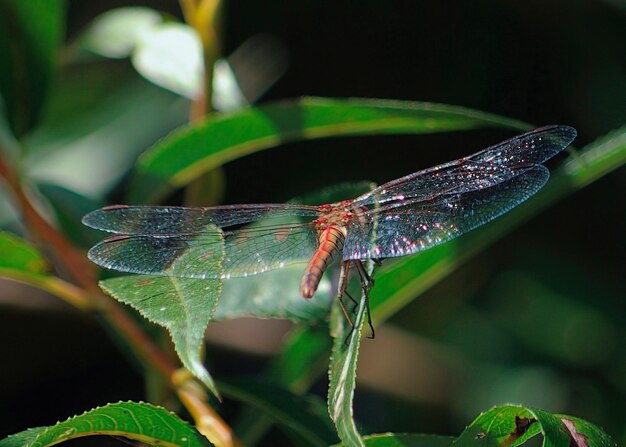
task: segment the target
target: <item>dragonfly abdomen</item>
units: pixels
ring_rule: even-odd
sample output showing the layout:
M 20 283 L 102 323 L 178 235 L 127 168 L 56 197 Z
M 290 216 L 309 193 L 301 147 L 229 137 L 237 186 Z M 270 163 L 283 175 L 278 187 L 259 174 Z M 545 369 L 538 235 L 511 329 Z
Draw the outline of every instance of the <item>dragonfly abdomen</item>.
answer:
M 341 226 L 331 225 L 321 231 L 318 240 L 318 247 L 305 270 L 301 282 L 301 293 L 304 298 L 311 298 L 317 289 L 324 272 L 333 260 L 335 254 L 340 253 L 343 247 L 347 231 L 345 227 Z

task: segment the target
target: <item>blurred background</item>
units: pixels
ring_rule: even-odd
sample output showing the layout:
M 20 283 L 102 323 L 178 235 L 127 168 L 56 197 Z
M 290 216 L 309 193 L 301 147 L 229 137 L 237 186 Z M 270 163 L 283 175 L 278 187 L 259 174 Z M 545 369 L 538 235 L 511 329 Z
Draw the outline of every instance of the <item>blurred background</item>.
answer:
M 379 328 L 376 339 L 362 344 L 355 412 L 363 433 L 384 431 L 458 434 L 472 419 L 492 405 L 515 402 L 585 418 L 603 427 L 619 444 L 626 442 L 626 231 L 626 171 L 622 168 L 557 204 L 461 267 Z M 328 97 L 365 97 L 427 101 L 465 106 L 522 120 L 536 125 L 567 124 L 577 128 L 579 148 L 626 123 L 626 3 L 616 0 L 466 1 L 251 1 L 225 2 L 221 26 L 224 54 L 245 62 L 245 54 L 233 55 L 247 39 L 260 34 L 272 38 L 268 59 L 277 61 L 276 82 L 259 98 L 259 102 L 308 95 Z M 165 134 L 188 120 L 189 100 L 144 80 L 127 59 L 109 59 L 79 52 L 81 36 L 99 14 L 120 6 L 143 5 L 182 19 L 177 1 L 102 1 L 94 2 L 68 1 L 66 43 L 40 128 L 25 137 L 25 166 L 50 194 L 77 191 L 99 205 L 120 201 L 124 178 L 136 156 Z M 35 290 L 4 281 L 0 283 L 0 403 L 0 436 L 38 425 L 47 425 L 108 402 L 145 399 L 143 379 L 114 345 L 97 320 Z M 255 154 L 226 165 L 222 203 L 278 202 L 344 181 L 370 180 L 381 183 L 435 164 L 464 156 L 512 135 L 501 129 L 420 136 L 327 139 L 294 144 Z M 289 322 L 245 320 L 244 324 L 220 323 L 208 328 L 214 375 L 259 372 L 278 348 Z M 4 226 L 20 231 L 6 202 L 0 210 Z M 313 389 L 324 397 L 327 384 L 322 380 Z M 558 166 L 566 154 L 549 165 Z

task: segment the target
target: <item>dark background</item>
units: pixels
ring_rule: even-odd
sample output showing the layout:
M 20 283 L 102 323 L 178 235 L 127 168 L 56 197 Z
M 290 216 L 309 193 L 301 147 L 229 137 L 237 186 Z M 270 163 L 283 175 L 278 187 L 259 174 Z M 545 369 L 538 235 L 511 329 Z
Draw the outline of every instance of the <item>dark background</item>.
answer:
M 364 384 L 357 387 L 356 414 L 363 432 L 406 431 L 455 435 L 482 410 L 514 400 L 585 418 L 604 427 L 618 443 L 626 441 L 626 343 L 625 262 L 625 172 L 623 168 L 559 203 L 468 263 L 396 316 L 373 342 L 367 341 L 360 369 Z M 290 64 L 284 77 L 264 96 L 263 101 L 307 95 L 330 97 L 368 97 L 426 101 L 459 105 L 508 116 L 538 125 L 567 124 L 579 129 L 578 148 L 626 123 L 626 5 L 618 1 L 376 1 L 286 1 L 227 1 L 224 12 L 223 37 L 225 54 L 259 32 L 273 34 L 287 46 Z M 55 422 L 106 402 L 143 399 L 142 379 L 114 346 L 96 320 L 58 306 L 36 308 L 9 307 L 0 314 L 1 354 L 0 391 L 1 435 Z M 512 135 L 503 131 L 488 130 L 426 136 L 333 139 L 287 145 L 227 164 L 225 203 L 281 201 L 324 186 L 348 180 L 372 180 L 380 183 L 440 162 L 463 156 Z M 68 31 L 69 42 L 98 14 L 117 6 L 144 4 L 180 17 L 176 1 L 127 2 L 117 1 L 83 2 L 69 2 Z M 245 339 L 236 348 L 212 347 L 216 373 L 258 371 L 268 357 L 264 352 L 247 352 Z M 415 358 L 415 362 L 396 367 L 406 372 L 401 378 L 391 377 L 379 363 L 389 348 L 398 352 L 396 358 Z M 15 295 L 29 297 L 35 292 L 19 289 Z M 323 396 L 325 384 L 315 387 Z M 229 403 L 225 411 L 237 410 Z

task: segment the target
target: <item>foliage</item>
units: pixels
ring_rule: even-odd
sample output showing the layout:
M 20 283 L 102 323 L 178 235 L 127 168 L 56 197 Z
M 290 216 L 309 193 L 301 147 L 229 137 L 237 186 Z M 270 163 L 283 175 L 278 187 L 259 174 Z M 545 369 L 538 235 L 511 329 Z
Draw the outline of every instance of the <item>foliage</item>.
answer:
M 335 302 L 331 282 L 325 277 L 313 302 L 304 301 L 297 292 L 301 268 L 291 268 L 231 281 L 180 279 L 175 274 L 192 259 L 207 271 L 222 271 L 225 251 L 187 252 L 168 268 L 168 276 L 106 276 L 88 261 L 83 250 L 100 237 L 79 224 L 82 215 L 106 202 L 112 194 L 134 203 L 154 203 L 185 187 L 186 202 L 218 201 L 226 189 L 224 165 L 264 152 L 310 151 L 310 144 L 326 145 L 329 138 L 440 134 L 489 128 L 520 131 L 533 127 L 524 122 L 464 107 L 426 102 L 308 97 L 249 105 L 234 80 L 218 70 L 216 30 L 220 3 L 206 0 L 180 2 L 186 25 L 149 8 L 123 8 L 101 15 L 72 44 L 63 45 L 66 3 L 8 0 L 0 3 L 0 54 L 7 63 L 0 68 L 0 93 L 4 104 L 0 135 L 0 173 L 6 186 L 0 205 L 13 211 L 0 217 L 0 247 L 0 277 L 45 290 L 85 313 L 95 313 L 125 354 L 139 361 L 153 403 L 187 411 L 195 425 L 156 405 L 135 402 L 111 403 L 50 426 L 30 429 L 0 440 L 0 447 L 54 444 L 89 435 L 119 436 L 152 445 L 251 445 L 263 438 L 274 424 L 297 446 L 341 445 L 352 446 L 519 446 L 540 435 L 544 446 L 614 446 L 604 431 L 588 421 L 526 405 L 500 405 L 482 413 L 457 437 L 399 433 L 361 435 L 368 428 L 354 415 L 358 359 L 368 317 L 378 326 L 412 306 L 416 299 L 523 223 L 623 165 L 626 160 L 626 128 L 620 128 L 570 154 L 554 172 L 551 181 L 535 197 L 499 219 L 463 237 L 420 254 L 390 261 L 375 272 L 376 286 L 354 304 L 352 328 Z M 211 320 L 229 321 L 243 317 L 291 320 L 295 325 L 258 378 L 223 377 L 211 350 L 207 355 L 204 333 Z M 367 182 L 314 191 L 298 201 L 323 204 L 351 196 L 372 186 Z M 238 420 L 232 423 L 209 393 L 237 402 L 242 411 Z M 212 96 L 231 96 L 230 107 L 239 109 L 222 114 L 210 109 Z M 327 405 L 311 390 L 324 374 L 328 370 Z M 163 341 L 162 332 L 136 316 L 134 310 L 169 333 L 172 345 Z M 128 58 L 145 80 L 139 79 L 128 66 L 104 58 Z M 76 51 L 58 68 L 53 62 L 70 49 Z M 82 81 L 90 89 L 87 96 L 73 92 Z M 219 240 L 223 234 L 211 224 L 205 230 Z M 120 147 L 108 154 L 104 149 L 118 138 Z M 268 73 L 263 92 L 277 78 Z M 551 341 L 538 336 L 544 349 Z M 100 66 L 113 68 L 105 76 Z M 130 109 L 142 119 L 129 118 Z M 187 108 L 191 119 L 183 124 Z

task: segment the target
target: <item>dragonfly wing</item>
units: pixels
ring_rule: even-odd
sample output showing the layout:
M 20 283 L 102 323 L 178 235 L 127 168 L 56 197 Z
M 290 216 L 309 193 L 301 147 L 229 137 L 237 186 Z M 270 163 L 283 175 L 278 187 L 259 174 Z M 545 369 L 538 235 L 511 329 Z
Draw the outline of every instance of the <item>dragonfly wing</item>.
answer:
M 409 206 L 399 207 L 391 206 L 365 212 L 362 220 L 353 222 L 349 229 L 343 249 L 343 260 L 394 257 L 420 252 L 459 236 L 501 215 L 533 195 L 545 184 L 549 177 L 549 171 L 542 164 L 528 169 L 523 173 L 489 188 L 460 193 L 447 194 L 430 201 L 415 203 Z
M 440 195 L 445 195 L 489 188 L 523 173 L 530 167 L 541 164 L 568 146 L 576 136 L 576 130 L 567 126 L 547 126 L 518 136 L 466 157 L 412 174 L 387 183 L 370 192 L 363 195 L 355 200 L 356 205 L 369 207 L 376 204 L 395 203 L 402 207 L 409 201 L 417 202 L 431 200 Z
M 310 224 L 294 224 L 277 227 L 261 227 L 222 232 L 216 229 L 201 234 L 185 235 L 120 235 L 109 238 L 94 246 L 89 252 L 89 258 L 94 262 L 106 268 L 130 273 L 173 276 L 184 278 L 210 279 L 248 276 L 296 263 L 308 261 L 316 249 L 316 231 Z M 225 257 L 220 258 L 223 248 Z
M 225 233 L 225 255 L 223 263 L 224 277 L 239 277 L 252 275 L 283 267 L 292 264 L 308 262 L 313 255 L 317 247 L 317 232 L 314 226 L 310 224 L 303 224 L 276 228 L 247 229 Z
M 254 204 L 250 205 L 234 205 L 200 208 L 183 207 L 139 206 L 115 205 L 96 210 L 86 215 L 83 219 L 84 224 L 93 228 L 113 233 L 131 235 L 151 235 L 186 234 L 202 232 L 206 226 L 212 224 L 222 228 L 227 228 L 261 220 L 268 221 L 272 219 L 283 220 L 287 218 L 309 217 L 313 218 L 319 215 L 318 207 L 287 204 Z

